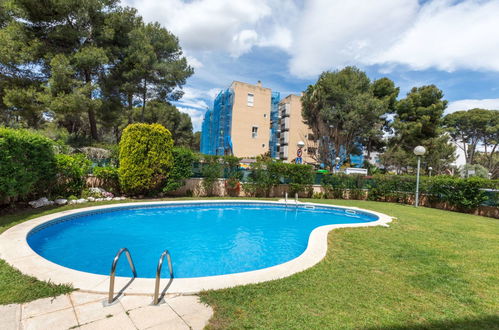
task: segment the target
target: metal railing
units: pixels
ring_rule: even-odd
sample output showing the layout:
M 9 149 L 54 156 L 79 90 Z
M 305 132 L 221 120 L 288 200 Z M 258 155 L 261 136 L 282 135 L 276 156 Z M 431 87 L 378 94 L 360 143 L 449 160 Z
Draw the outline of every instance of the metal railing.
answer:
M 108 299 L 108 304 L 111 304 L 114 300 L 114 289 L 115 279 L 116 267 L 120 257 L 121 256 L 123 252 L 125 252 L 130 266 L 133 274 L 133 278 L 132 280 L 137 277 L 137 275 L 135 267 L 129 251 L 127 248 L 121 248 L 116 255 L 113 261 L 110 274 L 110 283 Z
M 154 295 L 153 304 L 156 305 L 159 303 L 159 291 L 161 272 L 162 266 L 164 259 L 165 255 L 167 257 L 168 265 L 170 273 L 170 279 L 173 279 L 174 275 L 173 273 L 173 269 L 171 260 L 171 256 L 168 250 L 165 250 L 161 255 L 159 259 L 157 268 L 156 273 L 155 288 Z

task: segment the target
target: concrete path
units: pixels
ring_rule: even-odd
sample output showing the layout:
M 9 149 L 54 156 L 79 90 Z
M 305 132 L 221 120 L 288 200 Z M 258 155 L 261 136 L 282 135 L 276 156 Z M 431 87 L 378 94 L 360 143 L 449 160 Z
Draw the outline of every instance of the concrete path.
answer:
M 151 306 L 152 296 L 123 296 L 113 305 L 104 307 L 103 302 L 107 296 L 76 291 L 68 295 L 64 295 L 53 298 L 46 298 L 23 304 L 0 305 L 0 330 L 29 329 L 57 330 L 62 329 L 98 329 L 111 330 L 118 329 L 122 330 L 133 329 L 203 329 L 213 314 L 211 307 L 200 303 L 197 296 L 178 296 L 166 297 L 164 302 L 157 306 Z

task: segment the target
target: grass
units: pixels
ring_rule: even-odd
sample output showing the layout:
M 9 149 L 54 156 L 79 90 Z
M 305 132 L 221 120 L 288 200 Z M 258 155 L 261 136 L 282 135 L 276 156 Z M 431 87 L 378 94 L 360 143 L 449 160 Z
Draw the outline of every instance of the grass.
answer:
M 208 329 L 328 329 L 499 329 L 499 220 L 433 209 L 386 203 L 358 201 L 334 201 L 327 203 L 361 207 L 385 213 L 398 218 L 389 228 L 378 227 L 341 229 L 331 232 L 328 239 L 328 256 L 316 266 L 287 278 L 270 282 L 202 293 L 201 298 L 215 309 L 215 314 L 209 324 Z M 315 202 L 324 202 L 324 200 L 311 200 Z
M 316 266 L 287 278 L 264 283 L 202 293 L 201 298 L 215 309 L 215 314 L 208 327 L 212 329 L 258 328 L 263 329 L 320 329 L 324 328 L 371 329 L 499 329 L 499 220 L 446 211 L 395 204 L 358 201 L 339 201 L 311 200 L 311 201 L 367 208 L 398 217 L 387 229 L 381 227 L 341 229 L 331 232 L 328 241 L 329 251 L 327 257 Z M 21 274 L 0 259 L 0 304 L 22 302 L 69 292 L 71 287 L 49 284 Z M 0 232 L 20 222 L 53 212 L 99 204 L 91 203 L 40 210 L 28 210 L 14 214 L 0 217 Z

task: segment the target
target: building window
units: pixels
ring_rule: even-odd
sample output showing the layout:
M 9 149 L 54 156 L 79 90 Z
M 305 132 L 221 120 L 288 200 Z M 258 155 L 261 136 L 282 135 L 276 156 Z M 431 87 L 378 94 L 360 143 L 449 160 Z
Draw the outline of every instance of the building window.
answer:
M 250 93 L 248 93 L 247 96 L 247 105 L 251 107 L 253 107 L 254 103 L 254 94 Z
M 262 144 L 263 149 L 265 146 L 265 144 Z
M 264 114 L 264 118 L 268 117 L 267 116 L 267 114 Z
M 314 135 L 313 134 L 309 134 L 308 136 L 308 140 L 312 141 L 316 140 L 314 138 Z
M 257 126 L 253 126 L 252 129 L 252 138 L 256 138 L 258 133 L 258 128 Z

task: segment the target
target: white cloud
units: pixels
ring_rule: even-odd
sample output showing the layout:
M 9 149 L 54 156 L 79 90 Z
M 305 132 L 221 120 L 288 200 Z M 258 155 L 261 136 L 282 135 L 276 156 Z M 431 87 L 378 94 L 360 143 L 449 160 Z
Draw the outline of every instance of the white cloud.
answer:
M 191 118 L 191 119 L 193 126 L 193 131 L 200 131 L 201 129 L 202 122 L 204 117 L 204 112 L 199 110 L 177 106 L 177 108 L 180 112 L 187 113 Z
M 466 99 L 454 101 L 449 103 L 445 113 L 451 113 L 456 111 L 465 110 L 469 110 L 475 108 L 485 109 L 490 110 L 499 110 L 499 99 Z
M 146 21 L 158 21 L 178 36 L 183 48 L 193 51 L 213 51 L 224 50 L 234 56 L 238 56 L 248 51 L 257 44 L 258 34 L 254 28 L 272 15 L 272 9 L 269 4 L 275 2 L 270 0 L 237 1 L 229 0 L 200 0 L 187 2 L 179 0 L 124 0 L 129 4 L 137 9 Z
M 416 20 L 408 31 L 401 36 L 400 40 L 384 53 L 372 60 L 379 63 L 390 62 L 405 64 L 414 69 L 421 70 L 433 67 L 441 70 L 452 71 L 459 69 L 481 69 L 499 71 L 499 34 L 499 1 L 495 0 L 487 1 L 470 0 L 457 3 L 451 0 L 435 0 L 423 6 Z
M 196 58 L 192 56 L 186 55 L 186 59 L 187 59 L 189 65 L 195 69 L 202 68 L 204 66 L 203 63 Z
M 376 1 L 368 0 L 347 1 L 341 0 L 310 0 L 304 8 L 303 17 L 296 27 L 295 36 L 290 52 L 292 58 L 290 62 L 290 72 L 298 76 L 304 77 L 316 75 L 324 70 L 339 68 L 348 65 L 367 63 L 377 54 L 393 44 L 399 37 L 401 32 L 407 29 L 417 14 L 418 0 L 380 0 Z

